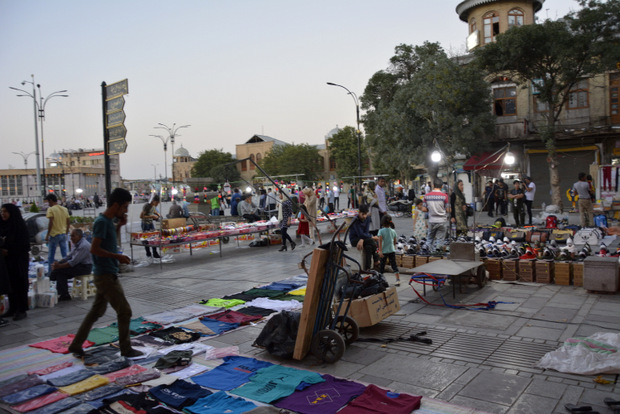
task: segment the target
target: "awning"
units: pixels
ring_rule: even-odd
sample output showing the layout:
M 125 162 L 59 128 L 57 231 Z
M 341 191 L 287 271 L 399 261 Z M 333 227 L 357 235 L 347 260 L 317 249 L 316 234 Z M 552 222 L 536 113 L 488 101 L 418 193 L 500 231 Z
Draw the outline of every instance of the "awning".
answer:
M 505 155 L 503 151 L 494 153 L 486 152 L 472 156 L 463 166 L 463 169 L 467 171 L 477 171 L 487 176 L 491 176 L 495 177 L 499 176 L 504 165 L 503 159 Z

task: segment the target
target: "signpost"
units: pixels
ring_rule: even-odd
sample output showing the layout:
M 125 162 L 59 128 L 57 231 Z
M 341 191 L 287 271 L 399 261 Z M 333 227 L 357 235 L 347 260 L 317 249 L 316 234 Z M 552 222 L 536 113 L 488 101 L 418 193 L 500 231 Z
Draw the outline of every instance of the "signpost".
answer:
M 128 81 L 127 79 L 108 85 L 102 81 L 102 100 L 104 141 L 105 165 L 106 196 L 109 197 L 111 192 L 111 186 L 110 155 L 121 154 L 125 152 L 127 147 L 126 136 L 127 130 L 124 124 L 125 119 L 124 106 L 125 102 L 124 95 L 128 94 Z

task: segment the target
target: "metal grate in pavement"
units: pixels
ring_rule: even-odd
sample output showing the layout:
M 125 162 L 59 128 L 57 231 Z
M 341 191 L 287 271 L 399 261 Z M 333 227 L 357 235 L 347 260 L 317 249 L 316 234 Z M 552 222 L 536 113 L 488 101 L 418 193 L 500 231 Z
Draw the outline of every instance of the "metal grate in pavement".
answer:
M 366 328 L 361 331 L 360 337 L 370 337 L 385 340 L 392 338 L 403 337 L 407 338 L 411 335 L 424 331 L 428 333 L 424 336 L 434 341 L 431 345 L 418 342 L 406 341 L 390 342 L 387 346 L 391 349 L 439 358 L 457 360 L 479 364 L 484 364 L 520 367 L 530 367 L 546 353 L 556 349 L 558 345 L 550 344 L 541 344 L 514 339 L 507 339 L 481 334 L 458 332 L 426 327 L 414 327 L 385 321 L 380 324 L 370 328 Z

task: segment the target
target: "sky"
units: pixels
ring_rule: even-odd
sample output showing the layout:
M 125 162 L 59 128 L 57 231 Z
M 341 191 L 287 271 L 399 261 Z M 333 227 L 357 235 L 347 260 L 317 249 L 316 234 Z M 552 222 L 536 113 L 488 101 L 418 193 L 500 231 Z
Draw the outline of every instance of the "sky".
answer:
M 32 94 L 32 85 L 20 83 L 34 79 L 45 97 L 56 91 L 67 90 L 68 97 L 53 97 L 45 104 L 44 151 L 46 156 L 56 151 L 84 148 L 103 148 L 103 131 L 101 85 L 128 79 L 129 94 L 124 97 L 128 148 L 120 157 L 122 178 L 129 179 L 152 178 L 155 167 L 158 176 L 164 174 L 164 155 L 162 141 L 149 135 L 168 135 L 156 125 L 192 125 L 177 132 L 175 150 L 182 145 L 196 158 L 204 150 L 219 149 L 235 154 L 235 146 L 260 133 L 290 143 L 324 144 L 325 135 L 336 126 L 355 125 L 355 103 L 344 89 L 326 85 L 326 81 L 343 85 L 360 96 L 373 73 L 387 68 L 395 46 L 402 43 L 420 45 L 426 41 L 439 42 L 450 55 L 464 53 L 468 27 L 454 11 L 460 0 L 175 0 L 28 0 L 0 0 L 0 168 L 23 168 L 23 158 L 12 152 L 35 152 L 33 101 L 8 87 L 23 88 Z M 576 0 L 546 0 L 537 17 L 556 19 L 579 7 Z M 29 169 L 36 165 L 34 153 L 28 159 Z M 169 177 L 172 156 L 170 145 L 167 160 Z

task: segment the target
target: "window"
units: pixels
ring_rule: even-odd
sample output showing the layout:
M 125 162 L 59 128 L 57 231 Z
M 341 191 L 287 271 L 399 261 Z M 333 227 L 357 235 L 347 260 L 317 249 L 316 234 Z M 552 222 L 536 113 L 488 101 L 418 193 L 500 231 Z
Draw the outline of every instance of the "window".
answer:
M 494 111 L 496 116 L 511 116 L 516 115 L 516 86 L 504 86 L 500 87 L 493 88 L 494 104 Z
M 250 154 L 250 162 L 249 164 L 250 170 L 254 170 L 255 168 L 255 163 L 254 165 L 255 159 L 255 158 L 254 154 Z
M 334 170 L 336 169 L 336 162 L 334 158 L 332 157 L 330 157 L 329 160 L 329 169 L 333 171 Z
M 256 163 L 260 165 L 260 164 L 262 160 L 262 155 L 259 153 L 257 153 L 256 156 Z
M 549 104 L 540 101 L 537 96 L 534 96 L 534 104 L 535 112 L 540 113 L 549 111 Z
M 247 160 L 243 160 L 242 162 L 241 160 L 241 170 L 243 171 L 247 171 Z
M 473 17 L 470 21 L 469 26 L 470 30 L 470 34 L 475 32 L 477 28 L 476 26 L 476 22 L 474 18 Z
M 580 109 L 589 107 L 588 100 L 588 80 L 580 80 L 577 84 L 573 86 L 573 89 L 569 91 L 569 95 L 567 103 L 567 109 Z
M 518 9 L 513 9 L 509 11 L 508 16 L 508 28 L 523 26 L 524 22 L 524 14 L 522 10 Z
M 495 36 L 499 35 L 499 15 L 495 12 L 490 12 L 483 17 L 484 31 L 484 43 L 490 43 L 495 41 Z

